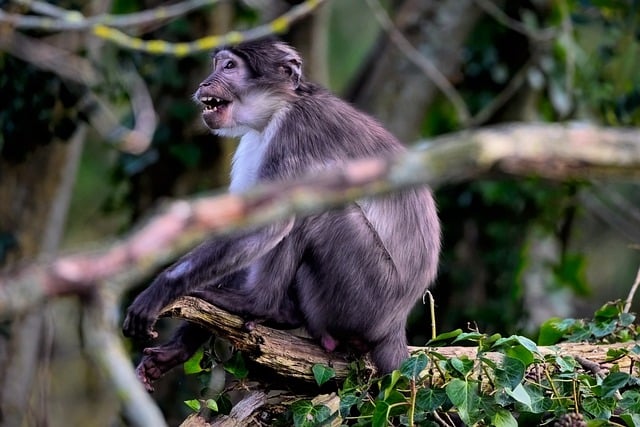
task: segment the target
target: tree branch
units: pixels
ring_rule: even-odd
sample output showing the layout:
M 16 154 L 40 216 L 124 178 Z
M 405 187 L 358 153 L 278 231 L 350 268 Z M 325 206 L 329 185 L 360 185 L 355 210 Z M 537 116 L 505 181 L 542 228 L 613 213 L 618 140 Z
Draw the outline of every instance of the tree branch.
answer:
M 285 377 L 314 382 L 312 368 L 316 363 L 332 367 L 335 371 L 337 380 L 343 380 L 349 372 L 348 365 L 355 357 L 336 352 L 327 354 L 314 340 L 294 335 L 286 331 L 274 329 L 259 324 L 249 332 L 244 328 L 245 321 L 238 316 L 229 313 L 205 301 L 192 297 L 183 297 L 163 309 L 163 315 L 186 320 L 196 323 L 210 330 L 215 334 L 229 340 L 234 347 L 244 353 L 256 363 Z M 612 349 L 623 349 L 630 350 L 637 343 L 630 342 L 602 345 L 597 345 L 586 343 L 563 343 L 548 347 L 538 347 L 542 356 L 558 354 L 569 355 L 605 369 L 608 361 L 607 352 Z M 466 356 L 471 359 L 477 358 L 477 347 L 408 347 L 412 353 L 434 351 L 448 358 Z M 634 357 L 630 356 L 615 361 L 621 370 L 628 370 L 631 366 Z M 498 362 L 502 356 L 496 352 L 490 352 L 482 355 Z M 375 371 L 373 365 L 367 358 L 366 363 L 367 370 Z M 434 381 L 438 381 L 437 370 L 433 370 Z
M 449 135 L 424 142 L 423 148 L 410 151 L 397 159 L 372 159 L 353 162 L 340 169 L 296 181 L 262 186 L 244 194 L 227 194 L 174 202 L 160 210 L 158 214 L 127 237 L 91 254 L 67 255 L 51 262 L 28 267 L 10 276 L 0 276 L 0 317 L 25 310 L 47 297 L 72 293 L 84 293 L 96 283 L 108 279 L 120 291 L 131 286 L 212 235 L 270 223 L 292 215 L 303 216 L 323 211 L 368 196 L 385 194 L 415 185 L 427 183 L 436 188 L 443 184 L 499 173 L 525 176 L 536 175 L 556 180 L 601 178 L 616 179 L 636 179 L 640 177 L 640 131 L 633 129 L 604 128 L 583 124 L 511 124 Z

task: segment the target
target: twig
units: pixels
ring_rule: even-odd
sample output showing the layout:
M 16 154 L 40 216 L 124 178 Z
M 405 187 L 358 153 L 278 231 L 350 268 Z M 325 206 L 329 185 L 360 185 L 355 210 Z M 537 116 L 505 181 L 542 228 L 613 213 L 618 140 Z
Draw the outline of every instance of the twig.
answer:
M 117 302 L 105 292 L 98 292 L 88 299 L 83 306 L 83 336 L 87 353 L 97 366 L 113 384 L 117 395 L 121 401 L 126 418 L 132 425 L 141 427 L 152 426 L 162 427 L 167 425 L 162 413 L 136 376 L 135 372 L 132 368 L 130 358 L 123 346 L 122 340 L 116 335 L 115 320 L 110 317 L 118 313 Z
M 203 7 L 213 5 L 221 0 L 187 0 L 174 4 L 155 8 L 139 12 L 119 15 L 105 14 L 89 17 L 84 17 L 79 11 L 72 11 L 57 7 L 44 2 L 20 0 L 16 2 L 30 7 L 32 11 L 46 15 L 50 17 L 27 16 L 18 14 L 11 14 L 0 11 L 0 22 L 6 22 L 18 29 L 36 29 L 44 31 L 52 31 L 87 30 L 99 24 L 107 25 L 114 28 L 140 27 L 155 23 L 159 21 L 165 22 Z
M 538 41 L 548 41 L 557 37 L 558 31 L 553 27 L 545 28 L 537 30 L 534 30 L 528 27 L 521 22 L 510 17 L 506 14 L 490 0 L 475 0 L 476 4 L 488 14 L 501 24 L 513 30 L 526 36 L 527 38 Z
M 631 307 L 635 293 L 640 285 L 640 268 L 639 268 L 633 285 L 631 288 L 629 293 L 626 299 L 624 307 L 623 312 L 628 313 Z
M 454 107 L 458 116 L 458 120 L 464 125 L 469 121 L 470 115 L 465 102 L 459 94 L 447 79 L 428 58 L 415 48 L 397 28 L 381 5 L 378 0 L 366 0 L 373 13 L 377 21 L 388 34 L 393 43 L 404 53 L 408 60 L 418 67 L 438 88 L 445 96 Z
M 245 31 L 233 31 L 217 36 L 209 36 L 189 42 L 170 43 L 164 40 L 144 40 L 140 38 L 130 36 L 107 25 L 98 24 L 93 27 L 93 35 L 112 42 L 124 48 L 158 55 L 165 54 L 181 57 L 211 50 L 222 45 L 239 43 L 243 41 L 253 40 L 275 34 L 285 33 L 293 23 L 303 18 L 312 12 L 327 0 L 307 0 L 302 3 L 291 8 L 285 13 L 266 24 L 254 27 Z

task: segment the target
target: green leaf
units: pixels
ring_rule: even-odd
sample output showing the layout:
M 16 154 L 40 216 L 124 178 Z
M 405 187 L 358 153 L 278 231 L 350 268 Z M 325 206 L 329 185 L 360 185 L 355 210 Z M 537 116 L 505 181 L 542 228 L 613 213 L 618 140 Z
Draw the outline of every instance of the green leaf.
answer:
M 430 346 L 437 342 L 443 341 L 447 341 L 458 336 L 458 335 L 462 334 L 462 330 L 461 329 L 457 329 L 452 331 L 439 334 L 434 338 L 428 341 L 426 345 Z
M 419 389 L 416 395 L 416 406 L 420 411 L 427 412 L 433 412 L 439 408 L 445 403 L 447 399 L 447 395 L 444 389 L 440 389 L 428 388 L 424 387 Z
M 331 417 L 331 411 L 326 405 L 316 405 L 314 406 L 312 402 L 308 400 L 300 400 L 295 402 L 291 405 L 291 409 L 293 417 L 294 425 L 296 427 L 313 427 L 317 425 L 320 425 Z
M 640 392 L 635 390 L 628 390 L 622 393 L 622 398 L 619 403 L 620 407 L 628 411 L 636 414 L 640 414 Z
M 244 360 L 240 352 L 236 352 L 232 358 L 228 361 L 224 363 L 224 369 L 231 374 L 237 379 L 242 379 L 247 377 L 248 373 Z
M 623 308 L 619 301 L 614 302 L 609 302 L 605 304 L 596 311 L 593 318 L 597 321 L 617 320 L 619 315 L 622 313 Z
M 560 342 L 566 331 L 566 329 L 564 330 L 560 327 L 560 323 L 561 319 L 556 317 L 557 318 L 551 318 L 547 320 L 541 325 L 538 338 L 538 344 L 542 346 L 546 346 L 553 345 Z
M 545 392 L 539 385 L 533 384 L 525 384 L 523 387 L 530 398 L 531 402 L 530 408 L 532 413 L 539 414 L 544 413 L 550 410 L 553 404 L 552 400 L 548 397 L 547 397 Z
M 312 368 L 312 372 L 313 372 L 316 383 L 320 386 L 328 381 L 335 376 L 335 370 L 332 368 L 325 365 L 319 364 L 315 364 Z
M 601 397 L 605 397 L 604 398 L 613 396 L 615 392 L 626 385 L 629 380 L 630 376 L 629 374 L 621 372 L 611 372 L 606 376 L 602 382 L 601 387 L 602 393 Z
M 625 327 L 632 325 L 635 320 L 636 316 L 635 315 L 631 313 L 624 312 L 620 314 L 619 319 L 620 326 Z
M 218 406 L 217 402 L 213 399 L 207 399 L 205 403 L 207 408 L 211 410 L 211 411 L 218 412 Z
M 204 349 L 201 347 L 196 353 L 183 364 L 183 368 L 186 375 L 196 374 L 202 372 L 203 370 L 200 364 L 204 354 Z
M 590 324 L 589 331 L 597 338 L 601 338 L 610 335 L 615 332 L 617 325 L 617 320 L 610 320 L 608 321 L 598 321 L 594 323 Z
M 524 377 L 526 366 L 518 359 L 509 357 L 505 357 L 502 362 L 501 367 L 495 370 L 495 379 L 498 386 L 513 390 L 518 385 L 519 385 Z
M 511 390 L 505 387 L 505 392 L 515 400 L 519 403 L 525 406 L 529 412 L 533 412 L 531 397 L 526 390 L 522 385 L 523 384 L 519 384 Z
M 352 393 L 348 393 L 340 396 L 340 403 L 339 407 L 340 415 L 344 418 L 348 416 L 350 412 L 352 407 L 358 403 L 360 399 L 356 394 Z
M 456 343 L 462 341 L 468 340 L 470 341 L 477 342 L 484 337 L 485 337 L 485 334 L 480 333 L 476 332 L 469 332 L 467 333 L 462 333 L 457 336 L 452 342 L 452 343 Z
M 620 415 L 620 417 L 625 423 L 628 427 L 640 427 L 640 415 L 638 414 L 624 414 Z
M 511 413 L 507 409 L 499 408 L 491 418 L 492 425 L 496 427 L 518 427 L 518 423 Z
M 590 397 L 584 399 L 582 403 L 583 408 L 594 417 L 596 418 L 608 420 L 611 417 L 612 409 L 615 405 L 615 401 L 611 398 Z
M 405 360 L 400 367 L 400 372 L 405 376 L 409 378 L 414 380 L 418 379 L 421 372 L 426 368 L 428 361 L 426 354 L 420 353 Z
M 578 365 L 574 358 L 571 356 L 555 356 L 555 362 L 561 372 L 573 372 Z
M 375 407 L 372 417 L 372 427 L 386 427 L 388 424 L 388 422 L 390 407 L 389 403 L 382 401 L 377 401 Z
M 200 401 L 196 399 L 191 399 L 193 400 L 188 400 L 184 401 L 185 404 L 195 412 L 196 412 L 200 411 L 201 407 L 201 405 Z
M 387 400 L 391 392 L 395 390 L 397 382 L 402 378 L 401 371 L 395 370 L 389 374 L 383 377 L 380 385 L 380 389 L 383 395 L 382 400 Z
M 519 344 L 533 353 L 537 354 L 541 354 L 536 344 L 530 339 L 526 337 L 517 335 L 516 334 L 515 338 Z
M 464 376 L 465 376 L 473 369 L 474 365 L 474 361 L 470 359 L 466 356 L 462 356 L 461 358 L 456 357 L 452 357 L 449 361 L 450 366 L 458 372 Z
M 471 382 L 455 378 L 445 387 L 446 394 L 457 409 L 460 417 L 465 424 L 472 425 L 481 419 L 478 414 L 478 409 L 480 401 L 478 393 L 478 384 L 475 382 Z
M 510 357 L 519 360 L 526 366 L 531 365 L 535 360 L 534 353 L 528 349 L 520 345 L 517 345 L 506 349 L 505 354 Z

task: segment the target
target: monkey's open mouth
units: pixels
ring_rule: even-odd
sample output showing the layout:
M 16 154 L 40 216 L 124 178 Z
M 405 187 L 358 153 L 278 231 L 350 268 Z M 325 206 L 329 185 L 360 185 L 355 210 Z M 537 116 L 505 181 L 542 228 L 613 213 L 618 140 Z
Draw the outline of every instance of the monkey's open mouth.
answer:
M 225 100 L 221 98 L 209 96 L 204 96 L 200 98 L 200 102 L 203 104 L 205 112 L 210 111 L 216 112 L 220 109 L 226 108 L 232 101 Z

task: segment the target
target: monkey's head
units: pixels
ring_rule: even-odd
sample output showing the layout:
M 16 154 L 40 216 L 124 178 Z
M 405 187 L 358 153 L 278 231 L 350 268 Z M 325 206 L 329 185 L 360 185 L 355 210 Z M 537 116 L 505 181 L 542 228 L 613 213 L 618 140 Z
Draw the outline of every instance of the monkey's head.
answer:
M 217 134 L 229 136 L 241 136 L 252 130 L 262 131 L 276 112 L 286 107 L 297 95 L 297 91 L 302 83 L 302 61 L 298 53 L 285 43 L 273 40 L 258 40 L 220 49 L 214 53 L 212 64 L 213 71 L 200 85 L 193 98 L 204 108 L 202 114 L 205 124 Z

